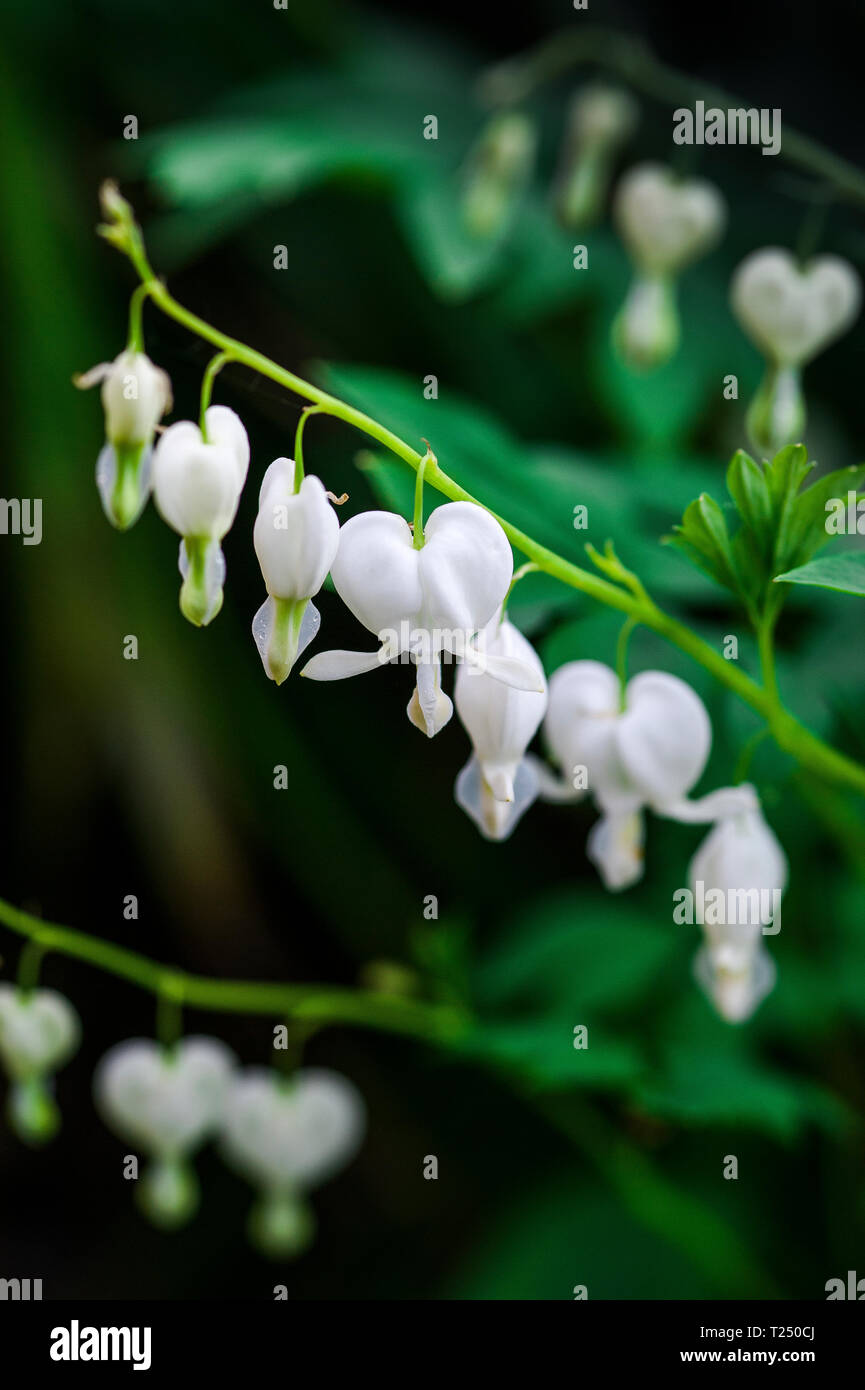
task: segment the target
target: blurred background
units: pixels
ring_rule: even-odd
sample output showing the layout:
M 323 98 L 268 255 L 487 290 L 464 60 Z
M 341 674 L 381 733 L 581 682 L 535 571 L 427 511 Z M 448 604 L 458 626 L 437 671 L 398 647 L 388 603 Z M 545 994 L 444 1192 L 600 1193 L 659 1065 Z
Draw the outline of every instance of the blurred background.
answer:
M 264 1261 L 244 1240 L 251 1191 L 208 1150 L 199 1159 L 204 1205 L 187 1231 L 161 1235 L 135 1214 L 117 1142 L 94 1114 L 89 1077 L 110 1044 L 154 1029 L 150 996 L 80 964 L 49 956 L 42 979 L 70 996 L 84 1020 L 83 1049 L 58 1079 L 65 1129 L 52 1147 L 31 1153 L 0 1128 L 0 1276 L 42 1277 L 45 1298 L 260 1299 L 284 1282 L 292 1299 L 566 1299 L 583 1283 L 592 1298 L 814 1297 L 863 1260 L 863 1086 L 865 846 L 860 806 L 808 779 L 767 743 L 750 771 L 791 862 L 775 992 L 744 1028 L 719 1022 L 690 976 L 698 930 L 672 926 L 671 904 L 702 830 L 650 820 L 645 881 L 622 896 L 605 894 L 583 853 L 593 810 L 535 806 L 506 847 L 484 843 L 452 798 L 469 742 L 456 720 L 431 748 L 405 718 L 409 677 L 400 667 L 331 687 L 267 681 L 248 629 L 265 593 L 251 543 L 259 477 L 272 458 L 291 451 L 299 404 L 239 367 L 222 373 L 214 397 L 240 412 L 252 438 L 250 481 L 227 543 L 226 607 L 211 628 L 193 631 L 178 613 L 177 539 L 150 507 L 129 535 L 107 526 L 92 477 L 103 434 L 99 399 L 74 392 L 70 377 L 123 349 L 132 277 L 126 262 L 94 236 L 100 180 L 116 176 L 143 220 L 153 261 L 180 300 L 218 326 L 351 399 L 415 444 L 428 437 L 448 473 L 537 538 L 579 561 L 584 541 L 610 537 L 656 597 L 716 643 L 735 632 L 744 669 L 756 669 L 743 617 L 660 538 L 703 488 L 718 498 L 761 365 L 726 308 L 730 272 L 749 249 L 798 245 L 819 181 L 751 147 L 705 150 L 693 169 L 721 186 L 732 211 L 723 244 L 682 278 L 683 349 L 653 376 L 633 376 L 611 354 L 608 328 L 628 286 L 629 266 L 607 218 L 578 234 L 559 225 L 552 197 L 570 97 L 598 68 L 579 67 L 536 90 L 523 106 L 538 131 L 537 169 L 503 237 L 467 238 L 459 217 L 465 162 L 490 116 L 478 82 L 489 66 L 584 22 L 648 43 L 695 82 L 717 83 L 855 161 L 862 156 L 860 6 L 726 5 L 711 20 L 689 5 L 592 3 L 590 16 L 560 0 L 519 7 L 424 6 L 144 0 L 134 6 L 49 1 L 6 11 L 0 88 L 2 304 L 6 343 L 3 496 L 43 498 L 43 544 L 1 540 L 5 718 L 1 896 L 30 910 L 204 975 L 356 984 L 377 960 L 413 970 L 419 993 L 467 1000 L 479 1022 L 459 1054 L 361 1030 L 329 1029 L 310 1042 L 307 1059 L 350 1075 L 369 1105 L 369 1136 L 355 1164 L 316 1194 L 319 1240 L 297 1264 Z M 865 651 L 856 600 L 812 589 L 793 594 L 779 632 L 781 688 L 797 715 L 860 759 Z M 861 323 L 806 371 L 809 449 L 826 469 L 861 461 Z M 619 620 L 535 575 L 519 585 L 512 611 L 551 669 L 578 656 L 613 662 Z M 313 419 L 305 435 L 307 465 L 355 510 L 382 503 L 407 510 L 413 479 L 339 423 Z M 631 640 L 631 670 L 659 667 L 690 679 L 710 707 L 716 742 L 700 791 L 727 782 L 756 721 L 674 649 L 641 630 Z M 208 349 L 148 307 L 145 346 L 175 383 L 175 418 L 194 416 Z M 671 112 L 682 100 L 635 91 L 641 120 L 615 167 L 673 156 Z M 249 1063 L 269 1058 L 272 1021 L 189 1013 L 188 1030 L 219 1034 Z M 861 210 L 829 207 L 819 246 L 865 263 Z M 331 592 L 321 595 L 324 646 L 358 648 L 369 641 Z M 3 978 L 14 977 L 19 941 L 0 927 Z M 590 270 L 571 268 L 575 240 L 589 246 Z M 740 401 L 722 400 L 723 375 L 739 375 Z M 590 1027 L 588 1053 L 570 1046 L 577 1023 Z M 290 790 L 273 790 L 274 765 L 288 765 Z M 589 532 L 572 528 L 578 503 L 589 506 Z M 422 1179 L 427 1154 L 439 1157 L 439 1181 Z M 438 141 L 421 138 L 426 115 L 439 117 Z M 139 660 L 123 660 L 125 635 L 138 636 Z M 138 921 L 122 919 L 128 893 L 139 896 Z M 423 921 L 426 895 L 438 897 L 439 921 Z M 739 1157 L 739 1181 L 721 1178 L 729 1154 Z M 137 116 L 138 140 L 122 139 L 126 116 Z M 438 377 L 438 400 L 423 399 L 427 375 Z M 274 247 L 286 247 L 288 270 L 274 270 Z

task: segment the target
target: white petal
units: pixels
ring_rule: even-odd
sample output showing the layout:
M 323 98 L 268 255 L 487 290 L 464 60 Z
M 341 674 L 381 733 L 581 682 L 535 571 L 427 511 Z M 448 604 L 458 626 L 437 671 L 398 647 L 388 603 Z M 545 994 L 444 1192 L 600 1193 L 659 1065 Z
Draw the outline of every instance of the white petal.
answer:
M 469 634 L 486 625 L 504 601 L 513 573 L 513 558 L 509 542 L 499 523 L 481 506 L 467 502 L 452 502 L 439 507 L 431 513 L 424 530 L 425 543 L 420 552 L 420 576 L 423 589 L 425 625 L 429 628 Z
M 410 721 L 430 738 L 440 731 L 449 722 L 453 712 L 453 705 L 450 699 L 441 689 L 440 679 L 441 671 L 438 662 L 422 662 L 417 665 L 416 687 L 407 707 L 407 714 Z
M 455 785 L 455 798 L 460 807 L 469 815 L 485 838 L 494 841 L 503 841 L 511 835 L 525 812 L 538 796 L 538 785 L 533 764 L 525 759 L 518 765 L 513 781 L 513 795 L 510 801 L 497 800 L 485 781 L 477 757 L 472 757 L 458 775 Z
M 402 623 L 421 612 L 423 598 L 418 568 L 420 552 L 413 548 L 411 531 L 404 519 L 390 512 L 368 511 L 351 518 L 340 528 L 337 555 L 330 568 L 334 585 L 343 602 L 363 625 L 377 636 L 383 632 L 398 632 Z
M 618 891 L 630 886 L 642 877 L 644 870 L 644 819 L 639 811 L 624 814 L 604 815 L 594 824 L 587 841 L 587 856 L 597 867 L 606 888 L 612 891 Z
M 704 769 L 711 745 L 711 724 L 703 703 L 690 686 L 680 679 L 662 672 L 650 671 L 636 676 L 626 687 L 626 709 L 618 721 L 616 738 L 622 764 L 630 781 L 648 803 L 661 806 L 680 801 L 696 782 Z
M 373 653 L 357 652 L 337 649 L 320 653 L 313 657 L 301 671 L 301 675 L 317 681 L 330 681 L 343 679 L 371 671 L 387 663 L 388 658 L 381 655 L 385 649 L 381 648 Z

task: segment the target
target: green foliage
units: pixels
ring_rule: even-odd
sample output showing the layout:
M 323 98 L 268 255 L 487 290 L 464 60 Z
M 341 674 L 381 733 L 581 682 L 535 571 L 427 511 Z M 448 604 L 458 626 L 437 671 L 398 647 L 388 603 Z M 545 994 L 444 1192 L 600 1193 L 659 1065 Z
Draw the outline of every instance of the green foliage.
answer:
M 865 595 L 865 552 L 855 551 L 828 557 L 805 564 L 777 576 L 776 581 L 829 589 L 856 595 Z
M 666 538 L 718 584 L 734 593 L 753 615 L 762 612 L 774 579 L 802 565 L 831 538 L 825 527 L 827 501 L 859 486 L 865 476 L 865 466 L 853 466 L 828 474 L 802 491 L 802 485 L 815 464 L 809 463 L 804 445 L 789 445 L 777 453 L 771 462 L 756 463 L 743 449 L 736 452 L 728 468 L 726 482 L 739 526 L 731 532 L 726 511 L 705 492 L 688 505 L 673 537 Z

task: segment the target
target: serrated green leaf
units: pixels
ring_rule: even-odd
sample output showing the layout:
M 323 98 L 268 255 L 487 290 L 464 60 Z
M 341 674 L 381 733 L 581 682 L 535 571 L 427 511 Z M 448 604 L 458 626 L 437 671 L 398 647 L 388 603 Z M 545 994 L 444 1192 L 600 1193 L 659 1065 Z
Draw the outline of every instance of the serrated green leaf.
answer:
M 743 450 L 739 450 L 732 459 L 726 475 L 727 488 L 745 525 L 753 536 L 759 553 L 767 558 L 772 552 L 771 522 L 772 518 L 772 503 L 765 475 L 760 466 Z

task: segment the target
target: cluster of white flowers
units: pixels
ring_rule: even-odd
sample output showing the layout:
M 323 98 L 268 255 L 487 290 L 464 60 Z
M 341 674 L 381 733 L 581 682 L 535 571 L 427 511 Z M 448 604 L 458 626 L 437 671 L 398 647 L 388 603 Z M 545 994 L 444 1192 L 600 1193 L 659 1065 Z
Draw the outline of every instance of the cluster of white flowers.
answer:
M 776 844 L 762 819 L 753 788 L 727 787 L 695 801 L 688 796 L 704 771 L 711 743 L 710 717 L 687 683 L 659 671 L 642 672 L 623 688 L 615 672 L 595 661 L 575 661 L 555 671 L 549 686 L 537 652 L 507 617 L 506 603 L 513 579 L 513 554 L 501 525 L 484 507 L 465 501 L 444 503 L 415 529 L 395 513 L 373 510 L 356 515 L 341 527 L 321 479 L 303 475 L 290 458 L 278 458 L 266 469 L 253 536 L 268 596 L 253 620 L 253 635 L 268 677 L 281 684 L 320 628 L 320 616 L 312 601 L 329 572 L 339 598 L 379 643 L 373 651 L 323 651 L 308 660 L 300 674 L 317 681 L 334 681 L 399 660 L 414 667 L 415 686 L 406 710 L 411 723 L 431 738 L 449 723 L 455 706 L 442 684 L 443 660 L 457 663 L 454 700 L 474 751 L 455 782 L 455 799 L 488 840 L 504 841 L 536 798 L 570 800 L 589 792 L 601 813 L 586 847 L 608 890 L 626 889 L 643 875 L 644 811 L 687 823 L 717 823 L 703 851 L 715 864 L 717 843 L 724 844 L 723 875 L 745 890 L 780 876 L 767 846 Z M 151 475 L 158 511 L 180 535 L 181 609 L 198 625 L 210 622 L 221 608 L 225 566 L 220 544 L 235 517 L 250 458 L 247 434 L 238 417 L 225 406 L 209 406 L 202 428 L 188 421 L 170 425 L 155 447 Z M 641 274 L 663 283 L 717 233 L 724 212 L 718 199 L 702 185 L 676 185 L 667 171 L 647 166 L 633 172 L 620 194 L 618 209 Z M 741 949 L 736 985 L 716 935 L 708 941 L 699 976 L 724 1017 L 742 1017 L 744 997 L 758 1003 L 768 978 L 763 951 Z M 548 750 L 559 774 L 527 750 L 542 723 Z M 177 1184 L 176 1157 L 162 1150 L 160 1181 Z M 125 355 L 125 366 L 152 381 L 157 370 Z M 152 402 L 146 423 L 154 428 Z
M 364 1107 L 357 1090 L 343 1077 L 327 1070 L 307 1069 L 288 1075 L 263 1068 L 238 1069 L 236 1058 L 222 1042 L 208 1037 L 187 1037 L 169 1050 L 148 1039 L 135 1039 L 117 1045 L 101 1060 L 93 1081 L 96 1105 L 109 1127 L 152 1160 L 136 1187 L 136 1199 L 153 1222 L 170 1228 L 188 1220 L 198 1205 L 198 1187 L 190 1157 L 208 1140 L 216 1138 L 228 1162 L 252 1183 L 261 1195 L 250 1217 L 250 1233 L 258 1247 L 274 1255 L 297 1254 L 311 1241 L 315 1224 L 304 1194 L 346 1165 L 358 1147 L 364 1131 Z

